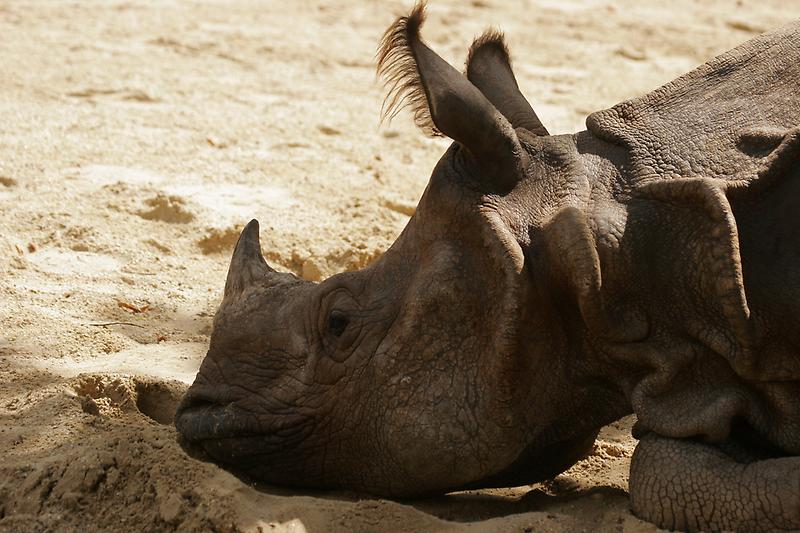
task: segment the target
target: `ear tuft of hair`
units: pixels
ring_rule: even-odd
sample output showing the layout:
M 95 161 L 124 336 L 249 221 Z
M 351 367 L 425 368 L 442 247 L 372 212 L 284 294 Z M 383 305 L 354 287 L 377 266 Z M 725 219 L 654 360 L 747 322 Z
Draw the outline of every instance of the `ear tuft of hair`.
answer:
M 504 34 L 499 30 L 495 28 L 489 28 L 482 34 L 475 38 L 469 49 L 467 58 L 465 64 L 465 75 L 469 76 L 469 67 L 472 62 L 475 53 L 482 49 L 492 48 L 499 52 L 504 58 L 509 67 L 512 67 L 510 53 L 506 43 Z
M 402 109 L 409 107 L 412 111 L 414 123 L 428 136 L 441 136 L 442 134 L 433 122 L 426 94 L 412 44 L 420 41 L 419 31 L 425 20 L 425 0 L 419 0 L 408 16 L 400 17 L 387 29 L 382 38 L 376 55 L 377 65 L 377 74 L 383 78 L 387 93 L 381 109 L 381 122 L 392 120 Z

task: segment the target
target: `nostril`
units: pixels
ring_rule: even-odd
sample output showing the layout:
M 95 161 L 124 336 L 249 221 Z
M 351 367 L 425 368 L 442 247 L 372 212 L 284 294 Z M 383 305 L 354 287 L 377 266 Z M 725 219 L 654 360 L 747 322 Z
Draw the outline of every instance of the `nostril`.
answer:
M 176 417 L 189 412 L 199 412 L 216 408 L 223 407 L 231 403 L 232 399 L 226 394 L 220 393 L 219 391 L 195 390 L 190 388 L 184 397 L 177 409 Z
M 179 405 L 176 413 L 176 417 L 189 411 L 198 411 L 209 408 L 215 405 L 215 402 L 207 399 L 199 398 L 192 398 L 187 394 Z
M 215 408 L 223 406 L 228 404 L 217 403 L 213 401 L 201 399 L 196 399 L 198 400 L 194 400 L 186 406 L 186 410 L 190 410 L 198 412 Z

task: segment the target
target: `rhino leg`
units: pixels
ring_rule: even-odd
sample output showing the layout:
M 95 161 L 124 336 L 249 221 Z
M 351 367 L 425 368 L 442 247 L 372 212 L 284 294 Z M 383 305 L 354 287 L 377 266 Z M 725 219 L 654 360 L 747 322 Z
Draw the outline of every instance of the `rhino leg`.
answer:
M 800 531 L 800 457 L 795 456 L 753 460 L 739 449 L 729 445 L 719 447 L 690 440 L 666 438 L 650 433 L 640 440 L 632 460 L 629 485 L 631 504 L 634 514 L 663 528 L 691 531 L 708 531 L 731 530 L 739 532 Z

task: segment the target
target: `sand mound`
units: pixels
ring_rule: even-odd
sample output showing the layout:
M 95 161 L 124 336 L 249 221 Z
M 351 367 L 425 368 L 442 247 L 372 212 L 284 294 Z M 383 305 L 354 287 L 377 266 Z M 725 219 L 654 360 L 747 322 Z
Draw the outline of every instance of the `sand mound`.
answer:
M 173 223 L 185 224 L 194 220 L 195 216 L 187 209 L 185 200 L 179 196 L 159 194 L 145 201 L 148 208 L 138 211 L 137 214 L 146 220 L 155 220 Z
M 82 525 L 88 523 L 99 529 L 134 529 L 140 531 L 160 531 L 174 526 L 191 532 L 208 528 L 232 531 L 231 511 L 214 498 L 190 488 L 205 466 L 190 460 L 175 443 L 175 432 L 170 425 L 178 401 L 187 386 L 177 382 L 157 381 L 147 378 L 108 374 L 84 374 L 68 382 L 40 392 L 36 398 L 16 404 L 12 420 L 30 410 L 38 411 L 39 417 L 60 421 L 41 433 L 18 436 L 13 443 L 13 458 L 0 467 L 0 516 L 6 515 L 3 525 L 18 531 L 82 529 Z
M 208 228 L 203 236 L 197 242 L 197 243 L 203 254 L 208 254 L 221 253 L 230 254 L 234 248 L 240 233 L 242 226 L 235 226 L 224 228 Z

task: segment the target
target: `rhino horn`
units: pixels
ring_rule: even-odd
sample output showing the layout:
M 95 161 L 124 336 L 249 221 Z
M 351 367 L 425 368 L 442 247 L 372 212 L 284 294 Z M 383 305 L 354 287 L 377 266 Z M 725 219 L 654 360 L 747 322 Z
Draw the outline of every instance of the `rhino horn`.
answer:
M 272 274 L 278 274 L 267 263 L 262 255 L 259 238 L 259 222 L 253 218 L 244 228 L 238 240 L 231 260 L 224 291 L 225 296 L 240 294 L 248 287 L 259 280 L 263 281 Z

